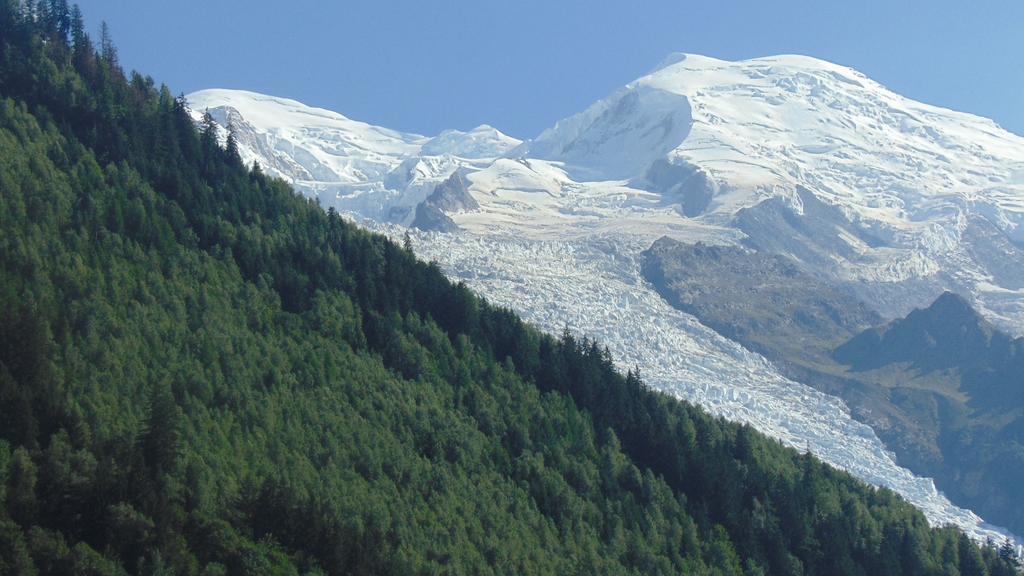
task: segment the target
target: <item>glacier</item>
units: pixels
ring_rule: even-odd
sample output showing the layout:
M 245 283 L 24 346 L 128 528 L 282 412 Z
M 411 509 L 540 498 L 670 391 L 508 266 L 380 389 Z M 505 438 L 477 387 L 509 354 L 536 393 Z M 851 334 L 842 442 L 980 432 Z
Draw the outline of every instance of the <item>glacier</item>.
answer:
M 601 340 L 623 367 L 639 366 L 650 385 L 758 429 L 876 485 L 889 487 L 923 510 L 933 524 L 955 524 L 979 540 L 1010 535 L 943 497 L 931 480 L 902 469 L 870 428 L 852 418 L 843 401 L 783 377 L 771 363 L 668 305 L 640 276 L 638 255 L 662 235 L 684 241 L 743 245 L 790 256 L 808 271 L 872 304 L 883 316 L 896 317 L 950 289 L 966 295 L 989 318 L 1015 335 L 1024 332 L 1024 142 L 987 119 L 910 101 L 849 68 L 803 56 L 780 56 L 733 62 L 692 55 L 673 55 L 656 69 L 530 140 L 520 141 L 486 125 L 466 131 L 449 130 L 433 138 L 376 127 L 288 99 L 235 90 L 205 90 L 186 96 L 197 120 L 207 110 L 223 130 L 234 130 L 244 160 L 292 183 L 301 192 L 371 228 L 398 238 L 409 231 L 418 256 L 438 262 L 446 273 L 553 334 L 566 328 Z M 410 229 L 420 206 L 446 181 L 471 201 L 449 203 L 450 232 Z
M 640 275 L 639 254 L 650 245 L 645 239 L 614 236 L 576 241 L 526 239 L 514 236 L 482 237 L 474 234 L 410 231 L 415 252 L 421 258 L 438 262 L 451 278 L 462 281 L 493 303 L 516 310 L 524 319 L 555 335 L 565 329 L 594 338 L 607 346 L 621 369 L 639 367 L 645 381 L 655 388 L 694 403 L 731 420 L 746 423 L 796 449 L 809 450 L 824 461 L 845 470 L 874 485 L 888 487 L 922 510 L 933 525 L 954 524 L 979 541 L 1020 540 L 1004 529 L 987 524 L 977 514 L 954 505 L 936 487 L 931 479 L 918 477 L 899 465 L 870 427 L 855 420 L 842 400 L 781 376 L 767 360 L 719 334 L 665 302 Z M 397 238 L 407 230 L 368 222 L 363 225 Z

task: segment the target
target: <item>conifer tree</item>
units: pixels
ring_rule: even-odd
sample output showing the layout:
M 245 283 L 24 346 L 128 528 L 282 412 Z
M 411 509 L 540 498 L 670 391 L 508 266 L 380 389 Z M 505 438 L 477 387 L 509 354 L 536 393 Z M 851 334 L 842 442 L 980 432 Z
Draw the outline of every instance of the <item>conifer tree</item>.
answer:
M 229 161 L 236 164 L 240 163 L 241 160 L 236 133 L 236 128 L 233 122 L 229 122 L 227 128 L 227 137 L 225 150 Z
M 1019 567 L 1020 563 L 1016 549 L 1010 539 L 1006 538 L 1000 546 L 998 552 L 999 557 L 1009 564 L 1014 567 Z
M 55 24 L 58 35 L 65 42 L 70 31 L 71 21 L 69 6 L 67 0 L 50 0 L 50 11 Z
M 69 29 L 72 48 L 76 53 L 84 48 L 84 40 L 86 36 L 85 27 L 82 12 L 77 3 L 71 7 Z
M 155 476 L 173 472 L 176 468 L 179 449 L 179 430 L 181 414 L 170 388 L 165 384 L 155 384 L 151 391 L 147 419 L 141 438 L 141 448 L 146 468 Z
M 100 37 L 100 54 L 102 61 L 112 68 L 118 67 L 118 58 L 116 46 L 114 45 L 108 24 L 104 21 L 101 22 Z
M 200 124 L 200 151 L 205 165 L 209 165 L 217 155 L 219 148 L 217 133 L 217 125 L 209 111 L 205 109 Z

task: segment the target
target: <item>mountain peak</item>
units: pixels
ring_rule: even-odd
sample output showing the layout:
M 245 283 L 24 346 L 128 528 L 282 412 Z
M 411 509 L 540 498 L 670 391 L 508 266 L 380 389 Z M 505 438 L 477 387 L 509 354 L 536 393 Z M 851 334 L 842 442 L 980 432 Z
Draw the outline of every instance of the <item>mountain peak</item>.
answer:
M 668 55 L 651 70 L 650 74 L 656 73 L 658 71 L 669 67 L 683 61 L 690 56 L 690 54 L 679 52 L 673 52 Z
M 969 175 L 968 186 L 985 187 L 1014 178 L 1007 167 L 1024 163 L 1024 140 L 1000 129 L 991 120 L 916 102 L 894 93 L 850 67 L 800 54 L 784 54 L 732 61 L 694 54 L 670 53 L 652 72 L 640 77 L 580 113 L 562 120 L 517 151 L 520 155 L 562 162 L 574 177 L 593 180 L 633 180 L 644 177 L 656 162 L 699 165 L 712 182 L 728 182 L 742 203 L 758 199 L 757 190 L 792 190 L 811 173 L 838 203 L 861 202 L 865 186 L 889 191 L 914 190 L 916 196 L 950 193 L 947 184 L 919 192 L 919 188 L 947 180 L 960 181 Z M 875 202 L 874 211 L 886 219 L 903 217 L 917 207 L 906 198 Z M 981 154 L 971 154 L 961 141 L 964 134 L 973 134 Z
M 938 341 L 955 341 L 958 346 L 969 346 L 972 340 L 988 342 L 995 328 L 963 297 L 951 291 L 945 291 L 926 308 L 913 311 L 901 322 L 916 331 L 927 330 Z
M 521 144 L 520 140 L 507 135 L 487 124 L 482 124 L 466 132 L 458 130 L 445 130 L 424 144 L 421 150 L 421 154 L 432 155 L 438 155 L 447 154 L 470 159 L 491 158 L 501 156 Z
M 946 290 L 924 311 L 931 315 L 942 317 L 948 319 L 984 321 L 983 317 L 975 310 L 965 298 L 953 292 Z
M 865 82 L 877 85 L 866 76 L 853 68 L 811 56 L 799 54 L 781 54 L 736 60 L 727 60 L 698 54 L 680 53 L 671 53 L 665 58 L 648 74 L 637 79 L 634 83 L 643 82 L 648 78 L 674 74 L 722 74 L 722 78 L 712 78 L 712 80 L 726 79 L 729 72 L 738 72 L 758 78 L 769 76 L 783 77 L 801 73 L 823 72 L 835 79 L 856 86 L 864 86 Z
M 954 367 L 970 366 L 988 357 L 993 350 L 1001 351 L 1008 348 L 1012 341 L 1010 337 L 998 331 L 962 297 L 947 290 L 927 308 L 915 310 L 904 318 L 895 320 L 884 326 L 870 329 L 858 335 L 836 350 L 836 359 L 859 370 L 868 370 L 892 363 L 910 363 L 922 373 Z

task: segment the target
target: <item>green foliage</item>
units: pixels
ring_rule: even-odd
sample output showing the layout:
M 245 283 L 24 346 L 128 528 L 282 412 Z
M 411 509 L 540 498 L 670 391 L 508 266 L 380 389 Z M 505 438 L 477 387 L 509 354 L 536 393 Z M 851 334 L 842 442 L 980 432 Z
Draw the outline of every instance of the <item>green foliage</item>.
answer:
M 411 573 L 520 574 L 941 574 L 975 569 L 1003 575 L 1012 569 L 992 548 L 980 549 L 952 529 L 929 529 L 921 514 L 886 490 L 877 490 L 745 428 L 646 389 L 638 373 L 618 374 L 607 352 L 592 341 L 547 337 L 444 278 L 437 267 L 418 262 L 409 250 L 358 229 L 239 162 L 208 130 L 197 131 L 181 101 L 137 74 L 125 78 L 106 32 L 98 55 L 82 31 L 79 13 L 57 5 L 55 20 L 7 3 L 0 10 L 0 338 L 0 536 L 0 571 L 22 574 L 407 574 Z

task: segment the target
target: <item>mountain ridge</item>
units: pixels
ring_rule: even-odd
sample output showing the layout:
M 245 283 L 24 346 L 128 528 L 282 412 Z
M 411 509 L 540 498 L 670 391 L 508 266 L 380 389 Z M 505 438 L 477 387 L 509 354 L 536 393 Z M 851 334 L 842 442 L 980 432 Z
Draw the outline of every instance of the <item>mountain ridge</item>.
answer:
M 912 311 L 908 316 L 868 329 L 836 348 L 833 357 L 849 369 L 849 377 L 878 383 L 892 391 L 891 398 L 914 417 L 937 452 L 921 466 L 939 478 L 940 484 L 955 498 L 981 510 L 995 521 L 1019 528 L 1024 517 L 1019 479 L 1024 473 L 1024 361 L 1024 338 L 1013 338 L 992 325 L 963 298 L 949 291 L 939 296 L 930 306 Z
M 926 308 L 914 310 L 907 317 L 895 320 L 887 325 L 865 331 L 836 350 L 836 358 L 858 370 L 867 370 L 887 363 L 910 362 L 914 368 L 922 372 L 986 362 L 989 358 L 982 351 L 997 347 L 999 352 L 1010 351 L 1024 342 L 1020 338 L 1016 342 L 1000 332 L 980 314 L 976 312 L 964 298 L 947 290 Z M 858 360 L 869 355 L 870 361 Z

